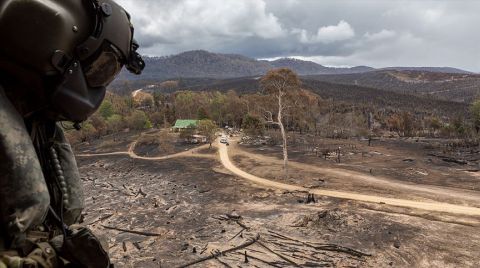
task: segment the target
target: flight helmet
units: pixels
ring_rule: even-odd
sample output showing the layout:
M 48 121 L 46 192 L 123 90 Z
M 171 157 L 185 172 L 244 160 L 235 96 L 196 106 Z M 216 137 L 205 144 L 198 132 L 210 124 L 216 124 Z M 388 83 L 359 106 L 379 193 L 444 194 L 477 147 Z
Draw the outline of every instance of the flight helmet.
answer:
M 45 92 L 48 102 L 46 109 L 58 120 L 66 120 L 77 122 L 85 121 L 100 105 L 105 95 L 107 85 L 109 85 L 124 66 L 133 74 L 140 74 L 146 65 L 137 51 L 139 46 L 133 37 L 134 29 L 130 21 L 130 15 L 121 7 L 112 0 L 0 0 L 0 70 L 18 79 L 27 81 L 37 75 L 44 82 L 42 89 L 34 87 L 30 90 L 41 90 Z

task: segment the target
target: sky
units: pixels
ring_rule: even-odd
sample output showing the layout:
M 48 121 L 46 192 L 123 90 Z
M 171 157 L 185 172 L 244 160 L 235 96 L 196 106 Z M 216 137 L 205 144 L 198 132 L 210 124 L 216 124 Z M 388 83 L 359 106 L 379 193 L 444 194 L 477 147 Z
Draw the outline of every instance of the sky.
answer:
M 207 50 L 212 52 L 240 54 L 259 59 L 274 59 L 284 57 L 291 57 L 312 61 L 327 66 L 352 66 L 365 65 L 378 68 L 393 66 L 419 66 L 454 67 L 480 73 L 480 1 L 474 0 L 276 0 L 117 0 L 131 15 L 135 30 L 135 35 L 141 46 L 141 54 L 153 56 L 166 56 L 190 50 Z

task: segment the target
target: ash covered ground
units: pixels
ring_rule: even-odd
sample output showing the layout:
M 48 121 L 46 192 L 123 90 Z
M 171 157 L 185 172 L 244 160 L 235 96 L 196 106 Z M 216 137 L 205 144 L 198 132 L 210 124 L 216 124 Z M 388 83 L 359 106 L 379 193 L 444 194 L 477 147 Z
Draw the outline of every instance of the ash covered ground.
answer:
M 307 193 L 269 189 L 256 185 L 230 173 L 218 160 L 216 150 L 202 149 L 191 153 L 196 157 L 184 156 L 161 160 L 133 159 L 127 155 L 113 155 L 77 157 L 85 188 L 87 210 L 84 214 L 84 222 L 108 241 L 111 257 L 117 267 L 177 267 L 212 256 L 209 260 L 199 262 L 190 267 L 477 267 L 480 262 L 478 247 L 480 240 L 478 217 L 425 211 L 326 197 L 314 196 L 315 203 Z M 136 135 L 125 135 L 117 138 L 105 137 L 102 141 L 77 146 L 77 153 L 87 153 L 126 151 L 129 143 L 136 139 Z M 240 158 L 237 165 L 254 173 L 258 160 L 248 162 Z M 225 254 L 218 253 L 237 247 L 241 248 Z M 307 184 L 311 181 L 302 182 L 297 179 L 296 184 Z M 363 187 L 361 191 L 367 191 L 369 187 Z M 315 176 L 305 171 L 308 177 Z

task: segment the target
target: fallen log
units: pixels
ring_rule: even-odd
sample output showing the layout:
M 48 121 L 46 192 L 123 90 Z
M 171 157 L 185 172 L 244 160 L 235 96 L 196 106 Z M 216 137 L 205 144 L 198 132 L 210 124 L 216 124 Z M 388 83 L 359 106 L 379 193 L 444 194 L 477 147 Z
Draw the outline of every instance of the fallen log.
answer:
M 110 226 L 102 225 L 100 225 L 104 228 L 118 231 L 123 232 L 131 233 L 146 236 L 160 236 L 163 234 L 147 232 L 131 230 L 120 228 Z
M 228 240 L 230 241 L 234 239 L 245 231 L 247 229 L 242 228 L 240 231 L 231 238 Z
M 103 216 L 92 222 L 87 224 L 88 225 L 92 225 L 99 222 L 103 221 L 113 216 L 115 214 L 110 214 Z
M 276 268 L 282 268 L 282 267 L 277 265 L 274 263 L 266 261 L 260 258 L 255 256 L 250 253 L 248 256 L 249 259 L 252 259 L 257 261 L 268 265 Z M 237 255 L 242 255 L 242 256 L 245 254 L 241 253 L 234 253 Z
M 234 268 L 228 264 L 229 263 L 224 262 L 217 257 L 219 256 L 214 256 L 215 260 L 216 260 L 225 267 L 230 268 Z M 213 253 L 212 255 L 214 255 Z
M 358 257 L 371 256 L 371 254 L 362 252 L 357 250 L 346 247 L 333 244 L 310 243 L 309 243 L 292 238 L 275 232 L 270 230 L 268 230 L 269 233 L 276 237 L 281 239 L 293 241 L 309 247 L 313 248 L 317 250 L 332 251 L 345 253 L 351 255 Z
M 240 245 L 223 251 L 217 252 L 209 256 L 204 257 L 186 264 L 179 266 L 178 267 L 178 268 L 182 268 L 189 267 L 196 264 L 209 260 L 216 258 L 219 256 L 242 249 L 254 244 L 255 243 L 260 239 L 260 235 L 258 233 L 257 236 L 254 238 L 248 240 L 244 243 Z
M 257 244 L 264 248 L 268 251 L 277 256 L 285 261 L 286 261 L 292 265 L 296 267 L 301 267 L 300 265 L 293 261 L 281 254 L 276 252 L 265 245 L 263 243 L 259 242 Z

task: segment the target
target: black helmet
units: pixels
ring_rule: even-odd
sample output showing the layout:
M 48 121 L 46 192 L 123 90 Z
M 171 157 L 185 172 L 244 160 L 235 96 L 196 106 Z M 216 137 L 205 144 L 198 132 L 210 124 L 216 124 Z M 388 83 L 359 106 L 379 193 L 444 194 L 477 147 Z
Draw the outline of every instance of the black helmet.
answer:
M 128 70 L 136 74 L 140 74 L 145 65 L 140 55 L 136 52 L 138 45 L 133 38 L 133 27 L 130 22 L 130 16 L 124 9 L 111 0 L 0 0 L 0 31 L 1 35 L 0 50 L 0 69 L 22 80 L 32 79 L 32 73 L 39 75 L 45 81 L 54 82 L 51 90 L 43 89 L 49 98 L 48 110 L 61 120 L 70 120 L 76 122 L 84 121 L 98 108 L 105 95 L 106 87 L 115 77 L 125 64 Z

